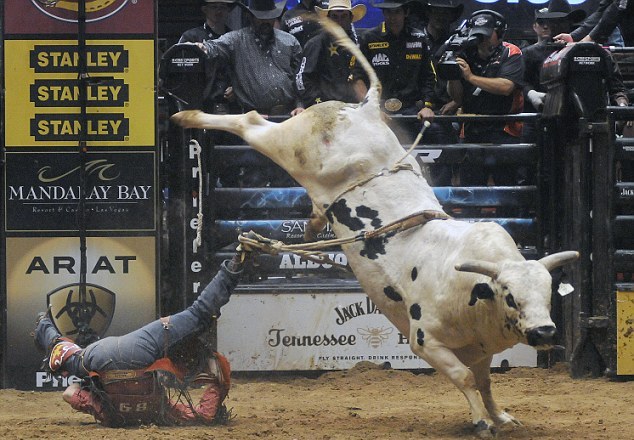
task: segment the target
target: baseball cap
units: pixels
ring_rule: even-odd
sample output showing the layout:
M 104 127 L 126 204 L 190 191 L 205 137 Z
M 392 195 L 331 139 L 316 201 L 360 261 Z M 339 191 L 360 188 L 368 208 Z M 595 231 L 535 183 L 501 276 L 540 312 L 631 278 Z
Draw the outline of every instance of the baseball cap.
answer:
M 481 35 L 485 37 L 490 37 L 495 29 L 499 26 L 499 19 L 487 12 L 483 12 L 474 14 L 470 20 L 470 27 L 469 36 Z

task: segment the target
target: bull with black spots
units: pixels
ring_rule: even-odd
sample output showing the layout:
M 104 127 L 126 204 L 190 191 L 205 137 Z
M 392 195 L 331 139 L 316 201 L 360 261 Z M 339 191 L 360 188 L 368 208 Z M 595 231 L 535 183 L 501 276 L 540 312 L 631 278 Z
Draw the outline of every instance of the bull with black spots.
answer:
M 468 400 L 475 432 L 482 438 L 493 436 L 500 425 L 520 425 L 514 417 L 498 407 L 492 397 L 489 373 L 492 356 L 521 342 L 545 350 L 553 347 L 556 329 L 550 316 L 551 270 L 579 258 L 577 252 L 563 252 L 545 257 L 538 261 L 526 261 L 507 232 L 495 223 L 468 223 L 444 218 L 344 245 L 343 250 L 361 286 L 386 317 L 409 339 L 412 351 L 449 378 Z M 212 115 L 194 111 L 179 112 L 171 119 L 184 127 L 224 130 L 241 136 L 255 149 L 273 160 L 306 189 L 313 202 L 312 231 L 318 231 L 329 221 L 338 238 L 354 236 L 363 231 L 370 231 L 420 212 L 442 212 L 442 208 L 413 158 L 405 155 L 401 144 L 383 120 L 379 104 L 381 86 L 371 66 L 341 29 L 326 22 L 323 26 L 337 39 L 337 43 L 353 53 L 370 78 L 371 85 L 363 103 L 353 104 L 331 101 L 318 104 L 281 123 L 270 122 L 254 111 L 241 115 Z

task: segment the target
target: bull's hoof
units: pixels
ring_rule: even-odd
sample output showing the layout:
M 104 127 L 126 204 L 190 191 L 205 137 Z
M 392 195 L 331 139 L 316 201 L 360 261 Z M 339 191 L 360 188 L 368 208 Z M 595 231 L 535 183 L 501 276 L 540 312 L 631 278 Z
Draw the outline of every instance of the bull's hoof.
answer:
M 521 422 L 511 415 L 505 412 L 501 412 L 494 417 L 494 420 L 497 426 L 499 426 L 502 428 L 512 428 L 516 426 L 522 426 Z
M 491 423 L 490 423 L 485 420 L 480 420 L 475 426 L 475 433 L 479 438 L 486 439 L 495 438 L 497 433 L 495 426 Z

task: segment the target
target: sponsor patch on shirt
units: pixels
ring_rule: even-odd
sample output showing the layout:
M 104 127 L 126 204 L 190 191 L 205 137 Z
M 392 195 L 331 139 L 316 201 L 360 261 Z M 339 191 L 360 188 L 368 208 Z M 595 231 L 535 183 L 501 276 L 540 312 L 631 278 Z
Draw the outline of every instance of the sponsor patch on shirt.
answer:
M 382 53 L 378 53 L 372 58 L 371 62 L 373 66 L 379 66 L 388 65 L 390 64 L 389 57 L 386 55 Z
M 422 42 L 420 41 L 415 41 L 413 42 L 407 42 L 406 44 L 406 48 L 422 48 Z
M 387 42 L 377 42 L 373 43 L 369 43 L 368 45 L 368 48 L 372 50 L 377 49 L 384 49 L 389 47 L 389 43 Z
M 420 60 L 422 59 L 422 55 L 420 54 L 406 54 L 406 60 Z

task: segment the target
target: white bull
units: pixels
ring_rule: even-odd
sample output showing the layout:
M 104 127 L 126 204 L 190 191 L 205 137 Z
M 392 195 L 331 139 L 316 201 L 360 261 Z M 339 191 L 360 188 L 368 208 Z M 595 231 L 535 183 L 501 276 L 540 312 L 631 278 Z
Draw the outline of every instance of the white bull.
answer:
M 542 350 L 552 347 L 556 329 L 550 315 L 551 279 L 549 270 L 578 258 L 577 252 L 561 252 L 536 261 L 526 261 L 507 232 L 495 223 L 468 223 L 446 218 L 413 225 L 399 232 L 391 232 L 343 246 L 348 261 L 365 292 L 401 333 L 408 336 L 412 351 L 448 377 L 468 399 L 476 432 L 482 437 L 492 436 L 497 425 L 520 424 L 514 417 L 499 409 L 492 398 L 489 373 L 492 356 L 522 341 Z M 324 226 L 319 220 L 327 218 L 339 239 L 390 224 L 413 214 L 428 211 L 443 215 L 441 206 L 410 155 L 400 162 L 410 166 L 393 167 L 402 159 L 404 151 L 396 137 L 383 121 L 379 107 L 380 83 L 366 59 L 338 28 L 325 23 L 326 29 L 338 38 L 338 43 L 352 52 L 363 66 L 372 82 L 363 104 L 355 105 L 330 101 L 313 106 L 297 116 L 278 124 L 270 122 L 255 112 L 239 115 L 211 115 L 195 111 L 180 112 L 171 118 L 183 127 L 225 130 L 241 136 L 255 149 L 275 161 L 306 189 L 313 202 L 313 227 Z

